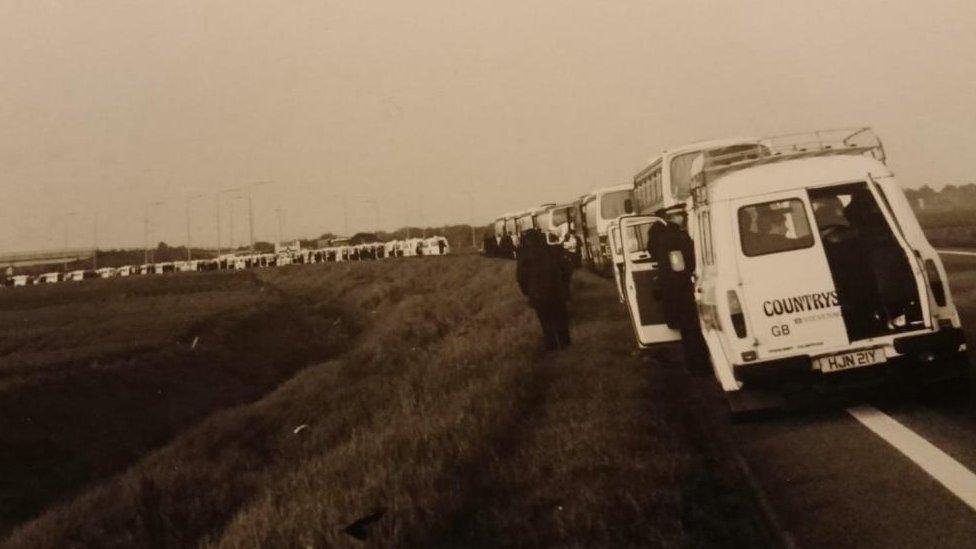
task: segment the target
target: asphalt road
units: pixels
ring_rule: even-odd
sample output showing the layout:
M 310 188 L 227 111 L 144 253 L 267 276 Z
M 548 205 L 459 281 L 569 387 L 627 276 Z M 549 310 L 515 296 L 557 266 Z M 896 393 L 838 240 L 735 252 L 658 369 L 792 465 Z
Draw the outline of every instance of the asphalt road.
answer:
M 976 547 L 976 439 L 976 404 L 955 399 L 878 399 L 870 396 L 853 403 L 829 405 L 819 409 L 741 424 L 731 424 L 725 415 L 715 417 L 718 427 L 728 433 L 733 448 L 739 452 L 771 508 L 778 526 L 797 547 Z M 961 270 L 976 270 L 976 252 L 951 254 L 958 273 L 959 261 L 969 262 Z M 976 307 L 969 303 L 959 308 L 964 326 L 976 327 Z M 721 398 L 713 385 L 705 390 L 714 398 Z

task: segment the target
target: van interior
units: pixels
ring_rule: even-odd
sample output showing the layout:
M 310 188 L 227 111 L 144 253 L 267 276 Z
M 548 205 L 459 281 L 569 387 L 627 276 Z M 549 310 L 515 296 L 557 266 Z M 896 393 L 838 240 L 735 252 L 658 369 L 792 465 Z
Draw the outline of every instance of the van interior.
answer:
M 853 341 L 916 329 L 924 325 L 919 289 L 905 249 L 900 244 L 867 183 L 859 182 L 812 189 L 808 192 L 815 219 L 837 294 L 849 339 Z

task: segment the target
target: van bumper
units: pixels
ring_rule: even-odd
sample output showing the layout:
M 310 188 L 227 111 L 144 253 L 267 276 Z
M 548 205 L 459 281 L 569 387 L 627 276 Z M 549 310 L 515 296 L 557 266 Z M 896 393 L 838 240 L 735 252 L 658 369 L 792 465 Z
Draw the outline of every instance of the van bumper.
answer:
M 939 331 L 921 335 L 901 337 L 894 340 L 894 349 L 902 355 L 889 358 L 884 364 L 825 374 L 813 369 L 811 356 L 800 356 L 734 366 L 734 378 L 743 384 L 743 390 L 773 390 L 777 392 L 793 392 L 809 390 L 841 390 L 848 388 L 878 386 L 887 384 L 928 385 L 954 379 L 964 379 L 970 374 L 970 364 L 965 351 L 960 350 L 965 341 L 962 330 L 955 328 L 945 328 Z

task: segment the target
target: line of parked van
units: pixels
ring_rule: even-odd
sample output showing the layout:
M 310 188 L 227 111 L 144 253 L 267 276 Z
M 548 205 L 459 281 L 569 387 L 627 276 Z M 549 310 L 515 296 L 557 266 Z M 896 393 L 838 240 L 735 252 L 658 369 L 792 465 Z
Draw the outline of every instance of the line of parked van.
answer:
M 1 281 L 0 286 L 15 287 L 104 278 L 124 277 L 140 275 L 222 270 L 235 270 L 301 264 L 370 260 L 399 257 L 448 255 L 451 250 L 449 242 L 443 235 L 424 238 L 418 238 L 300 250 L 289 250 L 271 253 L 222 254 L 216 258 L 153 263 L 64 272 L 49 272 L 34 276 L 22 274 L 7 277 Z
M 760 138 L 738 138 L 694 143 L 661 152 L 646 163 L 629 184 L 600 188 L 568 202 L 547 204 L 496 218 L 494 242 L 486 242 L 486 254 L 515 256 L 520 234 L 531 227 L 545 232 L 552 245 L 562 245 L 589 269 L 614 278 L 618 297 L 629 313 L 637 345 L 646 348 L 680 339 L 680 334 L 665 324 L 658 260 L 673 271 L 691 270 L 698 316 L 713 371 L 734 412 L 784 404 L 784 397 L 842 386 L 893 382 L 905 386 L 956 381 L 969 378 L 966 344 L 943 264 L 923 233 L 905 195 L 887 166 L 883 144 L 868 127 Z M 676 209 L 686 213 L 687 231 L 695 246 L 694 265 L 684 265 L 680 258 L 653 258 L 648 248 L 648 230 Z M 503 252 L 510 241 L 514 254 Z

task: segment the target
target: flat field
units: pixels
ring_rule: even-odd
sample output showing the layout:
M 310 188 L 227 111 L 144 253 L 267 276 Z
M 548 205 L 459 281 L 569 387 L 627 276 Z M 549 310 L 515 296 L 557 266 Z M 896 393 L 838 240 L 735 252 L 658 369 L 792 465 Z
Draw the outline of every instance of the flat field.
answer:
M 717 545 L 764 546 L 755 503 L 722 447 L 710 436 L 693 401 L 686 399 L 687 377 L 675 360 L 634 353 L 629 323 L 608 282 L 581 271 L 574 274 L 572 349 L 542 354 L 535 317 L 516 290 L 513 262 L 461 256 L 301 266 L 236 273 L 205 273 L 99 281 L 0 292 L 0 468 L 5 547 L 278 546 Z

